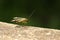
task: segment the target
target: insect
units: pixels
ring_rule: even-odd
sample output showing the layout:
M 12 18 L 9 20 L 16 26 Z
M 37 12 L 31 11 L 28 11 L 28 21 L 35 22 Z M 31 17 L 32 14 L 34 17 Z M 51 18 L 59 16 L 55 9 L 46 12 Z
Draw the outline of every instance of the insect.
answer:
M 33 14 L 35 11 L 34 9 L 33 11 L 29 17 L 28 18 L 18 17 L 13 17 L 13 18 L 12 22 L 19 23 L 25 24 L 28 23 L 28 22 L 30 18 Z
M 28 19 L 26 18 L 18 17 L 14 17 L 12 21 L 12 22 L 21 23 L 27 23 L 28 21 Z

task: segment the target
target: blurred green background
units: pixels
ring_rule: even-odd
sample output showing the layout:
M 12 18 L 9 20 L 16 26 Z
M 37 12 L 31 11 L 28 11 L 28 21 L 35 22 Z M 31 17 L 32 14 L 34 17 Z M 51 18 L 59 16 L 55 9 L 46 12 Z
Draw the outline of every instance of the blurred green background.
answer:
M 17 16 L 21 17 L 25 17 L 28 18 L 29 16 L 33 11 L 34 10 L 35 10 L 34 14 L 32 16 L 29 20 L 30 21 L 27 25 L 37 26 L 41 27 L 52 28 L 60 29 L 60 0 L 0 0 L 0 21 L 2 21 L 12 23 L 11 21 L 13 17 Z

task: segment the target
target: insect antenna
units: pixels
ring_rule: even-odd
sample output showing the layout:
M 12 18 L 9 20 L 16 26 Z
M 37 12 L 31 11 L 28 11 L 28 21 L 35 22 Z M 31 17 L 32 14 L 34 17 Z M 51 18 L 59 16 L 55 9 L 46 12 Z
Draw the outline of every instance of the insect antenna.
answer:
M 35 9 L 34 9 L 31 14 L 30 14 L 28 18 L 30 19 L 34 13 L 35 11 Z

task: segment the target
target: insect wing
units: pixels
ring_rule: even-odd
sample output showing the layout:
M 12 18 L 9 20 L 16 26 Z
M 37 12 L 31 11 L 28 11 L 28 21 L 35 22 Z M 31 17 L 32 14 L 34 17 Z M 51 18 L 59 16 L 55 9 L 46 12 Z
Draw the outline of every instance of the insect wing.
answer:
M 14 22 L 18 22 L 23 18 L 21 17 L 14 17 L 12 21 L 12 22 L 16 21 Z

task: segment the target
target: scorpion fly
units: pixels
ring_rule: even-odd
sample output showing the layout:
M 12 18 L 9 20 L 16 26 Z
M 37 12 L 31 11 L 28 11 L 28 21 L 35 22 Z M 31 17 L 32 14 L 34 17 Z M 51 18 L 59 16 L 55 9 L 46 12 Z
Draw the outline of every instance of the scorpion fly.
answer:
M 22 23 L 23 25 L 27 23 L 28 23 L 28 22 L 30 18 L 33 14 L 35 11 L 34 9 L 33 11 L 28 18 L 18 17 L 13 17 L 12 23 L 13 22 L 18 23 Z

